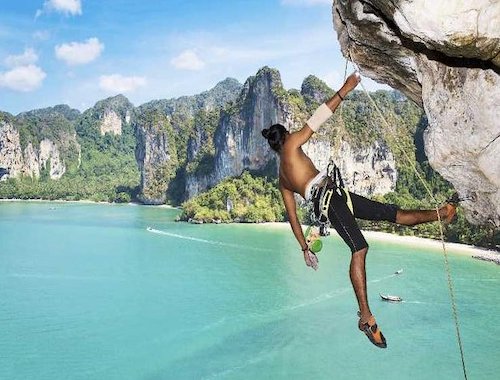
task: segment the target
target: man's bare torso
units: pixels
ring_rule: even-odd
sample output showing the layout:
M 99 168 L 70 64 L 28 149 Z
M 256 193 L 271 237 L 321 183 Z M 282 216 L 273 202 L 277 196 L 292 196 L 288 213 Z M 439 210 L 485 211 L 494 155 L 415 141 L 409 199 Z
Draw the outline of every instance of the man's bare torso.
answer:
M 280 185 L 289 190 L 299 194 L 304 197 L 305 189 L 307 185 L 319 172 L 310 159 L 303 151 L 301 147 L 296 147 L 287 139 L 284 144 L 280 156 L 280 166 L 279 171 Z

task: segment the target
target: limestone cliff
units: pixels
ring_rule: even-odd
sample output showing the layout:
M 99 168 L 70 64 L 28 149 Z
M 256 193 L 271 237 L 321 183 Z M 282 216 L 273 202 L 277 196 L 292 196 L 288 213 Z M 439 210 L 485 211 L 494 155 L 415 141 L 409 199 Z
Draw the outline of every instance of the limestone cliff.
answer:
M 172 126 L 164 114 L 157 110 L 152 109 L 143 112 L 134 119 L 137 142 L 135 154 L 141 176 L 139 200 L 146 204 L 165 204 L 168 185 L 174 174 L 177 164 L 177 154 Z
M 287 120 L 287 105 L 282 102 L 279 91 L 283 91 L 280 75 L 277 71 L 264 67 L 254 77 L 250 77 L 246 82 L 241 93 L 233 106 L 222 112 L 220 123 L 214 134 L 215 153 L 212 185 L 230 176 L 238 176 L 246 169 L 254 171 L 261 171 L 267 168 L 273 173 L 277 173 L 277 165 L 276 156 L 271 151 L 266 141 L 261 134 L 262 129 L 280 121 L 290 127 L 290 120 Z
M 288 107 L 280 98 L 280 91 L 284 92 L 279 73 L 275 70 L 265 67 L 246 81 L 236 101 L 225 108 L 215 122 L 215 131 L 208 134 L 203 130 L 204 124 L 197 126 L 195 138 L 190 141 L 191 150 L 196 147 L 196 140 L 209 138 L 213 144 L 213 153 L 200 158 L 193 169 L 188 172 L 186 179 L 186 198 L 189 198 L 231 176 L 239 176 L 245 169 L 257 172 L 267 171 L 275 175 L 277 171 L 276 155 L 272 153 L 266 141 L 262 138 L 261 130 L 279 121 L 290 127 L 292 123 L 289 117 Z M 194 151 L 187 155 L 195 157 Z
M 468 220 L 477 223 L 491 223 L 500 227 L 500 122 L 500 16 L 500 2 L 487 0 L 446 2 L 418 0 L 401 0 L 388 2 L 380 0 L 333 0 L 333 20 L 344 55 L 356 63 L 363 74 L 398 89 L 423 107 L 429 120 L 429 125 L 425 133 L 425 148 L 430 164 L 464 196 L 472 195 L 475 200 L 463 202 Z
M 5 180 L 9 177 L 15 177 L 23 172 L 24 160 L 18 130 L 13 125 L 13 117 L 5 114 L 4 113 L 1 121 L 0 119 L 0 166 L 3 174 L 0 178 Z
M 166 190 L 173 192 L 177 201 L 186 199 L 185 188 L 190 195 L 192 186 L 194 193 L 198 193 L 198 189 L 205 189 L 204 185 L 198 184 L 207 182 L 200 175 L 195 182 L 191 180 L 193 171 L 199 172 L 198 162 L 207 165 L 205 154 L 209 155 L 213 145 L 206 133 L 209 128 L 212 135 L 215 127 L 209 127 L 205 124 L 209 121 L 213 124 L 212 112 L 218 113 L 218 109 L 229 102 L 234 101 L 241 88 L 241 84 L 234 79 L 229 78 L 220 82 L 213 88 L 200 94 L 172 99 L 151 101 L 138 107 L 135 112 L 136 117 L 134 122 L 137 138 L 136 157 L 141 174 L 141 200 L 146 203 L 158 203 L 162 198 L 165 202 Z M 161 178 L 161 170 L 166 164 L 169 168 L 169 179 L 161 185 L 156 180 L 155 191 L 151 191 L 148 178 Z M 143 124 L 148 114 L 163 119 L 162 124 L 164 128 L 151 127 L 150 123 Z M 165 127 L 171 132 L 171 136 L 167 138 Z
M 57 106 L 55 107 L 22 113 L 16 117 L 4 113 L 0 113 L 0 167 L 2 171 L 1 179 L 13 178 L 21 176 L 26 176 L 38 178 L 45 172 L 48 178 L 59 179 L 66 171 L 68 165 L 77 165 L 76 161 L 80 151 L 80 147 L 76 140 L 74 127 L 68 118 L 74 118 L 78 112 L 66 106 Z
M 350 190 L 358 194 L 365 196 L 370 196 L 378 194 L 382 195 L 395 190 L 396 186 L 397 176 L 396 164 L 394 156 L 386 144 L 381 141 L 376 141 L 371 144 L 364 147 L 354 147 L 344 140 L 340 142 L 340 146 L 328 142 L 318 141 L 309 142 L 304 145 L 304 152 L 310 157 L 317 168 L 326 168 L 331 158 L 340 169 L 345 186 Z
M 115 135 L 122 135 L 123 127 L 130 124 L 134 107 L 126 97 L 122 95 L 118 95 L 97 102 L 95 105 L 84 113 L 83 117 L 94 120 L 99 130 L 100 135 L 110 134 Z
M 213 136 L 214 146 L 213 157 L 206 157 L 203 170 L 194 171 L 187 177 L 186 186 L 187 198 L 191 197 L 228 177 L 241 175 L 244 170 L 263 173 L 273 176 L 277 174 L 278 165 L 277 156 L 269 147 L 266 140 L 261 136 L 261 131 L 274 123 L 280 123 L 290 130 L 300 128 L 307 117 L 318 104 L 334 93 L 325 83 L 314 77 L 305 78 L 301 93 L 294 90 L 288 92 L 283 88 L 279 71 L 265 67 L 247 80 L 236 102 L 222 112 Z M 384 194 L 395 189 L 396 181 L 396 164 L 392 153 L 383 140 L 375 138 L 362 144 L 352 144 L 349 140 L 349 131 L 343 129 L 341 134 L 335 126 L 336 119 L 332 118 L 317 136 L 303 147 L 318 168 L 326 168 L 331 157 L 341 169 L 350 189 L 364 195 Z M 197 141 L 207 140 L 207 135 L 199 130 Z M 193 151 L 196 145 L 193 141 Z

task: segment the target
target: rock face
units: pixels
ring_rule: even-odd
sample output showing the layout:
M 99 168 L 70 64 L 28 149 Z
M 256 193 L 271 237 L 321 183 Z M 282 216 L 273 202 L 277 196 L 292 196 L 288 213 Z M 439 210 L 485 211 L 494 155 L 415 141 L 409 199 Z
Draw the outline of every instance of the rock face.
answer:
M 214 135 L 215 150 L 213 168 L 200 174 L 195 173 L 189 176 L 186 182 L 186 193 L 191 197 L 228 177 L 241 175 L 244 170 L 263 173 L 275 176 L 278 171 L 278 157 L 270 148 L 267 142 L 262 136 L 261 131 L 275 123 L 282 123 L 289 131 L 302 127 L 305 115 L 291 105 L 289 96 L 283 88 L 278 71 L 266 67 L 247 80 L 239 97 L 233 106 L 223 111 Z M 318 169 L 326 168 L 331 156 L 340 168 L 349 189 L 363 195 L 384 194 L 395 189 L 396 181 L 396 167 L 394 157 L 385 144 L 376 141 L 368 147 L 354 148 L 348 142 L 341 139 L 337 141 L 330 137 L 324 137 L 311 140 L 303 147 Z M 303 96 L 304 103 L 320 102 L 333 92 L 324 83 L 313 77 L 307 77 L 302 87 L 302 95 L 295 93 L 296 98 Z M 196 140 L 200 142 L 208 137 L 200 132 Z M 198 145 L 193 141 L 193 148 Z
M 40 142 L 39 160 L 40 166 L 45 168 L 48 162 L 50 162 L 49 175 L 51 179 L 60 179 L 67 169 L 61 159 L 59 151 L 56 145 L 51 140 L 45 139 Z
M 279 98 L 279 90 L 283 90 L 279 73 L 275 70 L 263 68 L 256 75 L 247 80 L 233 110 L 225 111 L 222 115 L 220 123 L 214 135 L 215 149 L 214 175 L 213 179 L 216 183 L 229 176 L 238 176 L 245 170 L 262 171 L 266 166 L 271 165 L 271 171 L 277 173 L 276 156 L 271 150 L 261 133 L 262 130 L 279 121 L 287 126 L 287 107 Z
M 213 167 L 215 150 L 213 142 L 213 133 L 219 124 L 220 112 L 213 111 L 208 113 L 204 112 L 200 112 L 194 123 L 194 129 L 192 135 L 188 141 L 187 148 L 187 155 L 186 160 L 188 164 L 187 169 L 185 187 L 185 197 L 188 199 L 208 188 L 214 181 Z
M 198 184 L 204 180 L 200 177 L 195 181 L 191 181 L 189 172 L 185 178 L 181 175 L 181 179 L 175 177 L 173 185 L 168 182 L 176 172 L 180 170 L 180 165 L 186 165 L 197 156 L 201 148 L 207 142 L 205 133 L 203 128 L 198 128 L 196 120 L 199 114 L 209 113 L 221 107 L 230 101 L 234 101 L 241 88 L 241 84 L 235 79 L 228 78 L 220 82 L 213 88 L 198 95 L 181 97 L 176 99 L 157 100 L 146 103 L 136 109 L 134 122 L 137 137 L 136 158 L 141 174 L 141 201 L 148 204 L 165 203 L 166 191 L 170 185 L 179 189 L 182 194 L 185 188 L 206 188 Z M 169 177 L 162 182 L 160 179 L 166 170 Z M 158 120 L 162 120 L 160 124 L 151 122 L 152 117 Z M 187 198 L 183 193 L 182 198 Z M 192 191 L 197 193 L 197 189 Z
M 221 113 L 212 137 L 214 148 L 212 154 L 210 165 L 206 165 L 207 155 L 200 160 L 199 166 L 203 165 L 204 170 L 194 169 L 187 175 L 185 192 L 188 198 L 198 194 L 228 177 L 241 175 L 244 170 L 259 172 L 265 171 L 276 176 L 278 167 L 276 157 L 262 136 L 261 131 L 274 123 L 280 122 L 290 128 L 293 123 L 289 116 L 290 112 L 287 104 L 280 99 L 280 91 L 284 93 L 279 73 L 275 70 L 264 67 L 257 74 L 246 81 L 237 99 L 230 107 L 226 107 Z M 196 149 L 200 149 L 200 142 L 208 137 L 204 131 L 204 127 L 200 125 L 195 131 L 195 135 L 190 141 L 191 152 L 188 151 L 188 158 L 196 156 Z
M 112 110 L 106 110 L 103 115 L 100 130 L 101 135 L 109 133 L 116 135 L 120 135 L 122 128 L 122 122 L 121 118 L 117 113 Z M 127 113 L 125 116 L 125 120 L 130 120 L 130 115 Z
M 3 174 L 0 179 L 6 179 L 10 177 L 15 177 L 23 172 L 24 161 L 19 136 L 19 132 L 13 126 L 11 120 L 2 120 L 0 123 L 0 166 L 3 170 Z
M 124 124 L 129 124 L 131 120 L 131 117 L 134 107 L 126 97 L 122 95 L 116 95 L 118 96 L 111 97 L 98 102 L 95 105 L 91 110 L 93 116 L 99 119 L 99 130 L 101 135 L 108 133 L 115 135 L 121 135 Z
M 452 183 L 461 196 L 473 196 L 475 200 L 462 203 L 468 219 L 474 223 L 482 224 L 490 222 L 500 227 L 500 106 L 500 2 L 485 0 L 470 2 L 430 2 L 423 0 L 401 0 L 388 2 L 380 0 L 347 1 L 334 0 L 333 19 L 343 53 L 358 65 L 363 74 L 398 89 L 424 108 L 430 123 L 425 133 L 425 149 L 431 166 Z
M 397 178 L 396 162 L 392 153 L 386 145 L 380 141 L 376 141 L 369 146 L 361 148 L 352 147 L 347 141 L 340 141 L 340 147 L 333 149 L 330 143 L 318 141 L 319 142 L 309 142 L 303 146 L 304 151 L 311 159 L 317 168 L 321 169 L 327 167 L 331 158 L 339 168 L 345 185 L 349 190 L 364 196 L 370 196 L 378 194 L 382 195 L 395 190 Z
M 74 136 L 69 137 L 70 142 L 59 139 L 57 143 L 48 138 L 44 138 L 37 144 L 33 141 L 29 141 L 23 149 L 20 137 L 19 128 L 27 128 L 22 123 L 27 114 L 21 117 L 17 120 L 12 116 L 8 117 L 4 113 L 0 122 L 0 166 L 3 170 L 0 179 L 14 178 L 19 176 L 40 177 L 42 170 L 48 170 L 48 176 L 52 179 L 59 179 L 66 171 L 66 166 L 61 154 L 61 147 L 73 144 L 79 149 Z M 38 132 L 43 135 L 43 130 Z M 33 112 L 42 112 L 39 110 Z
M 141 176 L 139 200 L 146 204 L 156 205 L 165 203 L 166 199 L 168 185 L 175 172 L 175 168 L 177 165 L 177 153 L 172 128 L 165 115 L 157 110 L 151 109 L 137 117 L 135 126 L 137 142 L 135 154 Z

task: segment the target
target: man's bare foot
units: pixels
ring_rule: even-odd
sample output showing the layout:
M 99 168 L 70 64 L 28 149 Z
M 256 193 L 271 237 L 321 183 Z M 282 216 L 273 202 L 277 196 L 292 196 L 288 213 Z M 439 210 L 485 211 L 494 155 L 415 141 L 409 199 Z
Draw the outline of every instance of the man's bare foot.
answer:
M 447 203 L 439 209 L 439 215 L 442 221 L 447 224 L 450 223 L 455 220 L 456 214 L 456 210 L 457 204 Z

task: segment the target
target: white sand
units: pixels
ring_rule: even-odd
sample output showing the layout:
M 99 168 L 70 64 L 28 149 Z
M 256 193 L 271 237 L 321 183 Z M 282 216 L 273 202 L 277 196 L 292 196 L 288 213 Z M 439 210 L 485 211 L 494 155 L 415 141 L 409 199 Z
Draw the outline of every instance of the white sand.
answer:
M 406 244 L 411 246 L 428 247 L 428 248 L 442 250 L 442 241 L 431 239 L 412 236 L 402 236 L 383 232 L 373 231 L 367 231 L 363 230 L 363 234 L 366 236 L 367 240 L 375 240 L 392 242 L 396 242 L 400 244 Z M 457 254 L 464 254 L 482 260 L 494 262 L 500 265 L 500 253 L 498 252 L 474 246 L 463 244 L 446 242 L 445 246 L 447 250 Z M 0 202 L 42 202 L 65 203 L 103 204 L 111 205 L 115 203 L 101 202 L 96 202 L 88 200 L 71 201 L 57 200 L 52 201 L 48 200 L 34 199 L 25 200 L 19 199 L 0 199 Z M 284 222 L 269 222 L 256 224 L 265 228 L 288 229 L 291 231 L 289 224 Z M 160 205 L 152 207 L 169 208 L 178 208 L 168 205 Z M 336 234 L 335 229 L 330 229 L 331 234 Z M 129 205 L 139 205 L 135 203 L 129 203 Z M 303 226 L 304 230 L 308 226 Z
M 412 236 L 404 236 L 383 232 L 362 230 L 367 240 L 374 240 L 391 242 L 395 242 L 412 246 L 426 247 L 438 250 L 442 250 L 442 241 L 431 239 Z M 474 246 L 463 244 L 446 242 L 445 244 L 447 252 L 451 252 L 455 254 L 461 254 L 488 261 L 493 261 L 500 265 L 500 253 L 498 252 Z M 276 223 L 261 223 L 260 225 L 270 228 L 285 229 L 291 229 L 288 223 L 274 222 Z M 331 234 L 337 234 L 334 229 L 330 229 Z M 304 230 L 307 226 L 303 226 Z

